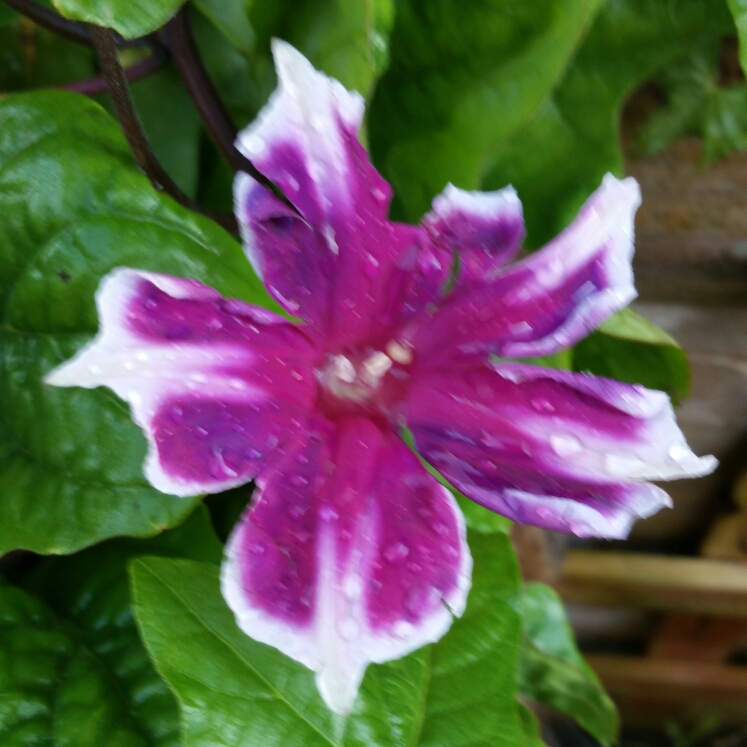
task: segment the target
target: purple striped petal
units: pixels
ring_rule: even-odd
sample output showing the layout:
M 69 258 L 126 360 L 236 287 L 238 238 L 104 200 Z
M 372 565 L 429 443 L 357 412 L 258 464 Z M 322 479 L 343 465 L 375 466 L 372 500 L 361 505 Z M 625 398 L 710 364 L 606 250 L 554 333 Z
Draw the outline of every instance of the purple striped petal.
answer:
M 525 236 L 522 207 L 516 191 L 511 186 L 495 192 L 470 192 L 459 189 L 450 184 L 433 200 L 433 210 L 424 217 L 423 226 L 436 245 L 445 247 L 457 253 L 460 260 L 460 266 L 457 287 L 465 287 L 492 280 L 497 270 L 515 257 Z
M 471 564 L 463 520 L 451 494 L 436 482 L 392 431 L 384 432 L 366 418 L 350 417 L 335 425 L 321 419 L 271 459 L 259 476 L 257 499 L 230 537 L 222 572 L 222 590 L 242 629 L 253 638 L 273 646 L 317 672 L 317 685 L 329 707 L 340 714 L 350 712 L 367 664 L 398 658 L 426 643 L 439 639 L 463 610 L 470 582 Z
M 108 387 L 130 404 L 134 421 L 144 429 L 150 446 L 144 469 L 147 478 L 158 490 L 181 496 L 220 491 L 252 480 L 267 454 L 303 423 L 317 391 L 313 370 L 317 354 L 302 332 L 277 315 L 233 299 L 224 299 L 214 290 L 195 281 L 121 268 L 110 273 L 102 282 L 96 296 L 100 322 L 100 334 L 75 357 L 52 372 L 45 381 L 57 386 Z
M 409 395 L 406 418 L 422 455 L 468 497 L 514 520 L 583 536 L 625 537 L 635 519 L 648 516 L 670 503 L 665 493 L 645 480 L 666 480 L 705 475 L 717 466 L 714 457 L 695 457 L 676 424 L 670 401 L 664 393 L 581 374 L 516 364 L 475 365 L 456 373 L 432 373 L 419 378 Z
M 621 181 L 608 174 L 601 186 L 587 201 L 572 224 L 544 248 L 499 273 L 493 280 L 469 292 L 454 293 L 415 338 L 415 347 L 422 356 L 443 360 L 493 354 L 511 357 L 530 357 L 550 355 L 576 343 L 611 315 L 625 306 L 635 297 L 631 265 L 633 250 L 633 217 L 641 199 L 638 185 L 631 177 Z
M 248 255 L 270 292 L 289 311 L 325 332 L 329 349 L 371 342 L 436 298 L 451 268 L 450 253 L 432 246 L 423 229 L 391 223 L 387 218 L 392 189 L 374 169 L 357 136 L 363 114 L 363 98 L 346 90 L 341 84 L 316 71 L 302 55 L 285 42 L 275 41 L 272 46 L 280 85 L 256 121 L 241 133 L 236 144 L 263 174 L 278 185 L 299 212 L 298 217 L 246 174 L 238 174 L 235 184 L 236 210 Z

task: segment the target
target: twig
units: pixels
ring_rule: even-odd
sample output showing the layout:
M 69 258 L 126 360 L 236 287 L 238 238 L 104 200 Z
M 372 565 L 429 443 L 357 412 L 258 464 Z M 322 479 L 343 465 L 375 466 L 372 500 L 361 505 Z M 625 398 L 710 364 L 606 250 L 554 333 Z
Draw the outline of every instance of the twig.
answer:
M 154 49 L 153 55 L 123 70 L 128 82 L 132 83 L 147 77 L 161 68 L 169 59 L 168 51 L 161 45 Z M 95 77 L 84 80 L 57 86 L 58 90 L 65 90 L 80 93 L 88 96 L 92 96 L 104 93 L 109 89 L 105 77 Z
M 38 25 L 74 42 L 89 46 L 95 46 L 87 24 L 67 19 L 57 13 L 34 0 L 0 0 L 12 9 L 31 20 Z M 141 46 L 145 41 L 141 39 L 127 40 L 115 33 L 115 40 L 118 46 L 124 47 L 135 46 Z
M 170 52 L 187 90 L 191 97 L 208 131 L 226 160 L 233 170 L 248 173 L 258 182 L 271 191 L 294 211 L 298 212 L 296 208 L 279 189 L 276 185 L 264 176 L 235 146 L 238 130 L 204 66 L 190 29 L 186 8 L 182 7 L 177 13 L 163 28 L 160 35 Z
M 254 167 L 235 147 L 234 143 L 238 130 L 207 72 L 200 57 L 190 30 L 185 10 L 183 8 L 162 28 L 161 37 L 170 50 L 177 68 L 188 91 L 206 127 L 214 139 L 219 149 L 234 171 L 246 171 L 251 173 Z
M 91 25 L 92 38 L 99 57 L 102 71 L 117 117 L 138 165 L 150 179 L 156 190 L 163 190 L 179 203 L 189 209 L 208 215 L 233 233 L 237 232 L 235 219 L 232 215 L 220 214 L 202 209 L 181 190 L 164 169 L 151 147 L 135 109 L 129 89 L 127 79 L 118 59 L 116 43 L 109 29 Z

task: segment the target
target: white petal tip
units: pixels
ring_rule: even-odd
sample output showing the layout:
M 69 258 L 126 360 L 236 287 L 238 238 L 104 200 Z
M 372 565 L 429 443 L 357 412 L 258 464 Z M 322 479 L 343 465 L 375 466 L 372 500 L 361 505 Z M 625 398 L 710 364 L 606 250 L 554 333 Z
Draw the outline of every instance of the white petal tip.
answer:
M 634 177 L 627 177 L 620 180 L 611 173 L 607 173 L 602 180 L 602 186 L 607 189 L 613 189 L 618 192 L 620 197 L 624 197 L 630 202 L 631 208 L 636 209 L 641 203 L 641 193 L 640 186 Z
M 352 711 L 365 670 L 365 666 L 361 667 L 346 661 L 345 668 L 329 666 L 316 674 L 316 684 L 322 699 L 330 710 L 340 716 L 347 716 Z

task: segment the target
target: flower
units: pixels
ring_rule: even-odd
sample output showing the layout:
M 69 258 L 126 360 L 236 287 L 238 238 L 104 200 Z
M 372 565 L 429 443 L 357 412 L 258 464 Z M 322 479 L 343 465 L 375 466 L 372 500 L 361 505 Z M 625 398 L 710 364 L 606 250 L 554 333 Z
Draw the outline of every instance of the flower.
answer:
M 589 376 L 512 362 L 506 358 L 545 356 L 571 345 L 635 297 L 631 268 L 633 215 L 640 199 L 636 182 L 607 176 L 570 227 L 539 252 L 506 267 L 518 252 L 524 233 L 520 201 L 511 187 L 494 193 L 467 192 L 448 185 L 418 228 L 388 221 L 390 187 L 373 168 L 357 138 L 363 114 L 363 99 L 317 71 L 287 43 L 273 43 L 280 85 L 257 120 L 239 135 L 238 147 L 286 196 L 293 209 L 245 173 L 237 175 L 236 207 L 247 255 L 272 296 L 301 324 L 229 298 L 195 281 L 121 268 L 104 278 L 96 296 L 101 328 L 96 339 L 46 380 L 60 386 L 108 386 L 129 403 L 150 444 L 144 472 L 156 489 L 182 496 L 216 492 L 256 480 L 256 497 L 229 539 L 222 571 L 222 591 L 242 630 L 317 671 L 318 689 L 332 710 L 348 713 L 368 663 L 391 660 L 441 637 L 465 607 L 472 569 L 464 522 L 455 501 L 400 439 L 400 429 L 409 427 L 421 455 L 469 498 L 513 519 L 584 536 L 625 537 L 633 521 L 670 503 L 665 492 L 645 481 L 701 475 L 715 468 L 713 457 L 699 459 L 688 448 L 665 394 Z

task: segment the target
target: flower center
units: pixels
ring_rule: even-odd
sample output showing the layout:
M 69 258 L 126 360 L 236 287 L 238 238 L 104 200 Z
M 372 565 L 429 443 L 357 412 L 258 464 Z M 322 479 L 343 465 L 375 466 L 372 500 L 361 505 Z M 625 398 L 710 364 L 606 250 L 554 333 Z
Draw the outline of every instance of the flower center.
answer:
M 395 341 L 391 341 L 381 350 L 366 348 L 327 355 L 315 374 L 320 386 L 320 407 L 329 414 L 369 407 L 380 409 L 397 400 L 406 387 L 410 376 L 408 369 L 413 360 L 412 349 Z

